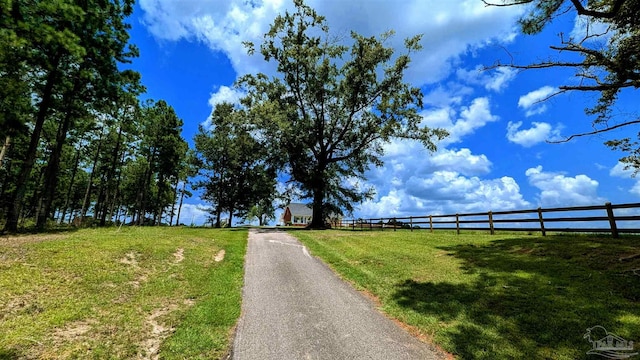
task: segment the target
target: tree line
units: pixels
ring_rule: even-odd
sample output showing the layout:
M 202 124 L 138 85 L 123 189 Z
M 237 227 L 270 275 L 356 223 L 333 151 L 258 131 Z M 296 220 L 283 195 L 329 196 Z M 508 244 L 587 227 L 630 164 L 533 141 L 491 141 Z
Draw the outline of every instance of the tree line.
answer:
M 139 51 L 129 40 L 127 18 L 133 12 L 133 0 L 66 0 L 50 1 L 0 0 L 0 137 L 3 141 L 0 156 L 0 217 L 6 231 L 16 231 L 21 224 L 43 229 L 51 222 L 108 224 L 126 221 L 138 225 L 178 224 L 183 201 L 194 189 L 201 191 L 215 225 L 221 227 L 223 214 L 228 214 L 228 225 L 236 216 L 258 218 L 261 224 L 273 217 L 278 175 L 287 180 L 288 189 L 298 189 L 297 197 L 309 200 L 314 212 L 311 227 L 323 228 L 326 214 L 353 210 L 356 203 L 372 197 L 374 191 L 365 184 L 364 174 L 371 166 L 382 166 L 383 145 L 395 138 L 419 140 L 431 152 L 447 134 L 446 130 L 423 126 L 419 112 L 423 107 L 421 90 L 406 83 L 404 77 L 412 55 L 421 50 L 421 35 L 406 39 L 402 54 L 386 44 L 394 32 L 368 37 L 352 32 L 348 42 L 331 35 L 326 19 L 301 0 L 294 0 L 294 9 L 276 17 L 258 50 L 265 60 L 277 63 L 276 75 L 250 74 L 242 76 L 236 84 L 247 94 L 238 104 L 217 104 L 206 126 L 201 124 L 191 151 L 181 135 L 183 122 L 164 100 L 139 100 L 145 89 L 137 72 L 127 68 Z M 611 34 L 607 43 L 590 48 L 590 35 L 583 39 L 569 39 L 553 49 L 582 57 L 582 61 L 543 62 L 529 65 L 497 64 L 524 69 L 574 67 L 583 84 L 560 87 L 561 91 L 596 91 L 602 96 L 588 114 L 595 115 L 594 126 L 606 125 L 598 133 L 639 122 L 634 118 L 610 126 L 611 111 L 621 90 L 638 88 L 638 0 L 602 0 L 583 3 L 576 0 L 506 0 L 493 6 L 530 6 L 530 12 L 521 19 L 523 32 L 534 34 L 558 16 L 572 10 L 594 22 L 606 23 Z M 629 137 L 607 142 L 610 147 L 632 154 L 621 160 L 637 169 L 638 143 Z M 249 54 L 256 51 L 254 43 L 245 43 Z
M 134 0 L 95 1 L 91 0 L 33 1 L 4 0 L 0 9 L 0 136 L 3 141 L 0 156 L 0 215 L 6 231 L 16 231 L 19 226 L 33 226 L 42 231 L 50 222 L 105 225 L 121 221 L 139 224 L 179 223 L 179 209 L 185 196 L 190 196 L 186 181 L 197 173 L 194 158 L 181 134 L 183 123 L 169 104 L 162 100 L 139 100 L 145 89 L 140 80 L 140 74 L 126 67 L 138 54 L 138 49 L 128 42 L 130 25 L 125 20 L 133 11 Z

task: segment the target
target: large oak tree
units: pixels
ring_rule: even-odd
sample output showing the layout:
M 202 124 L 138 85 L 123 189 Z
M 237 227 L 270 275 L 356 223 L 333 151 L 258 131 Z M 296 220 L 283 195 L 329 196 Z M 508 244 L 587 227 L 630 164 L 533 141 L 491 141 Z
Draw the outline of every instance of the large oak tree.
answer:
M 386 42 L 393 33 L 389 32 L 377 37 L 368 37 L 352 32 L 349 40 L 343 41 L 331 35 L 324 17 L 318 14 L 301 0 L 295 0 L 295 10 L 276 17 L 259 50 L 265 60 L 276 62 L 278 75 L 270 78 L 263 74 L 244 76 L 240 82 L 249 94 L 242 102 L 250 111 L 252 121 L 263 140 L 269 144 L 273 157 L 299 186 L 305 197 L 312 199 L 313 216 L 310 228 L 324 228 L 324 219 L 329 212 L 351 211 L 356 203 L 371 195 L 370 189 L 360 186 L 364 172 L 372 165 L 382 166 L 383 145 L 394 138 L 420 139 L 430 151 L 436 148 L 435 141 L 447 135 L 442 129 L 432 129 L 421 125 L 422 94 L 420 90 L 405 82 L 404 75 L 409 65 L 411 53 L 420 50 L 420 35 L 405 40 L 406 51 L 398 56 Z M 250 54 L 254 51 L 253 44 L 247 43 Z

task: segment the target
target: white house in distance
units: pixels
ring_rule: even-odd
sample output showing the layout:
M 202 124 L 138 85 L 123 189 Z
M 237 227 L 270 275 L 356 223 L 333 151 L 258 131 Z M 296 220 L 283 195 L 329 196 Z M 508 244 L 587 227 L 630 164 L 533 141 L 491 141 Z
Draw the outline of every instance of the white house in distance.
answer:
M 285 225 L 301 226 L 305 226 L 311 222 L 312 216 L 312 208 L 311 208 L 305 204 L 299 203 L 290 203 L 285 209 L 282 216 L 282 223 Z
M 312 222 L 313 211 L 311 207 L 305 204 L 299 203 L 290 203 L 285 209 L 282 215 L 280 223 L 286 226 L 292 225 L 293 226 L 305 226 Z M 333 213 L 326 216 L 325 223 L 329 226 L 337 226 L 342 220 L 342 216 Z

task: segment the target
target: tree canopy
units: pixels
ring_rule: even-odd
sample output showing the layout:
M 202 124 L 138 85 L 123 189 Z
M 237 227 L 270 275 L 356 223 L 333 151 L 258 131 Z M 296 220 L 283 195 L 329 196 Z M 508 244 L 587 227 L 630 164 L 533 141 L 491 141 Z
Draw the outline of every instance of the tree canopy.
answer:
M 125 20 L 133 11 L 134 0 L 68 0 L 44 1 L 0 0 L 0 136 L 3 140 L 0 155 L 0 220 L 7 231 L 17 231 L 19 224 L 29 225 L 31 220 L 40 231 L 51 221 L 82 223 L 87 216 L 101 225 L 137 216 L 141 220 L 147 212 L 154 213 L 153 223 L 159 223 L 168 206 L 174 203 L 177 196 L 177 173 L 174 165 L 181 162 L 187 147 L 180 134 L 182 123 L 170 106 L 163 101 L 141 107 L 138 97 L 144 90 L 138 73 L 126 67 L 138 54 L 137 48 L 128 42 L 130 25 Z
M 200 162 L 201 174 L 204 178 L 196 183 L 196 188 L 204 189 L 203 198 L 213 205 L 212 212 L 215 216 L 215 227 L 221 227 L 221 214 L 226 211 L 229 215 L 227 223 L 230 227 L 234 215 L 245 217 L 250 210 L 257 205 L 264 204 L 267 198 L 269 203 L 274 199 L 276 178 L 275 169 L 266 162 L 269 149 L 263 146 L 253 135 L 250 126 L 247 122 L 245 112 L 234 108 L 233 104 L 227 103 L 217 104 L 211 116 L 211 128 L 201 125 L 194 139 L 196 154 Z
M 372 195 L 371 190 L 360 185 L 364 172 L 372 165 L 382 166 L 383 144 L 395 138 L 419 139 L 430 151 L 436 149 L 435 140 L 446 136 L 446 131 L 422 126 L 419 111 L 422 106 L 422 92 L 404 81 L 404 74 L 410 63 L 410 55 L 421 49 L 419 35 L 405 40 L 405 52 L 398 55 L 386 42 L 393 33 L 389 32 L 377 37 L 366 37 L 352 31 L 349 45 L 345 45 L 336 37 L 331 35 L 325 18 L 299 0 L 295 0 L 295 10 L 276 17 L 259 50 L 266 61 L 275 61 L 278 75 L 271 78 L 263 74 L 247 75 L 239 81 L 249 94 L 243 101 L 249 112 L 249 118 L 273 153 L 272 161 L 280 166 L 301 189 L 304 197 L 312 199 L 313 215 L 311 227 L 320 228 L 324 226 L 325 215 L 331 212 L 351 211 L 356 203 Z M 249 53 L 255 52 L 254 44 L 246 43 Z

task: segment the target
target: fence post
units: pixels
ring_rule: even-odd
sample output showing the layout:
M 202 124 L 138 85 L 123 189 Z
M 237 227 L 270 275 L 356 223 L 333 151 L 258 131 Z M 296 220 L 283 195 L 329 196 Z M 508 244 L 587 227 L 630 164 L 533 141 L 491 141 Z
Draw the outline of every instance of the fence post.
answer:
M 613 238 L 617 238 L 620 236 L 619 235 L 612 206 L 610 202 L 605 203 L 605 204 L 609 221 L 612 235 Z
M 433 226 L 432 215 L 429 215 L 430 225 L 430 232 L 433 233 Z
M 397 220 L 394 216 L 393 221 L 393 227 L 395 233 L 397 226 Z
M 492 211 L 489 211 L 488 214 L 490 230 L 490 234 L 493 235 L 495 234 L 494 226 L 493 221 L 493 216 Z
M 384 218 L 382 218 L 380 219 L 381 223 L 381 231 L 384 231 Z
M 369 226 L 371 232 L 372 229 L 372 219 L 369 219 Z
M 546 231 L 544 226 L 544 222 L 543 217 L 542 210 L 540 207 L 536 210 L 538 210 L 538 215 L 542 236 L 546 236 Z
M 460 214 L 456 213 L 456 230 L 458 235 L 460 234 L 459 219 L 459 215 Z
M 410 231 L 413 232 L 413 229 L 412 216 L 410 216 Z

